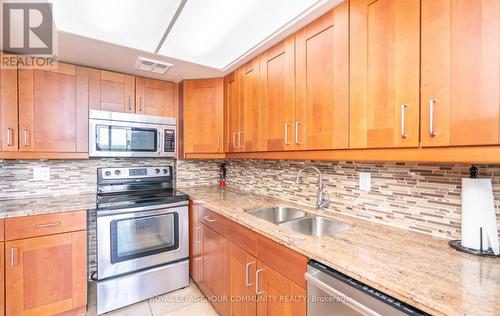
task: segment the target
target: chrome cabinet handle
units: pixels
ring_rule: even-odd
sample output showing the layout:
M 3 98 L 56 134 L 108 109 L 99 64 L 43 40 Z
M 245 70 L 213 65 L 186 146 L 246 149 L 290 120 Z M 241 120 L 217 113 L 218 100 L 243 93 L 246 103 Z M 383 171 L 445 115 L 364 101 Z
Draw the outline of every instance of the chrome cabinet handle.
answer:
M 36 225 L 36 228 L 42 228 L 53 227 L 61 225 L 61 222 L 55 222 L 51 223 L 41 224 Z
M 200 243 L 201 241 L 200 235 L 201 227 L 199 227 L 199 226 L 195 228 L 195 237 L 196 235 L 195 241 L 196 243 Z
M 254 264 L 256 263 L 254 262 L 250 262 L 246 264 L 245 273 L 246 281 L 245 283 L 246 287 L 251 287 L 249 286 L 253 285 L 253 283 L 249 283 L 249 267 Z
M 336 297 L 345 298 L 345 301 L 341 302 L 363 315 L 370 316 L 383 316 L 376 312 L 371 309 L 348 296 L 315 277 L 315 273 L 306 272 L 304 276 L 308 283 L 321 290 L 325 293 L 331 296 Z
M 430 98 L 429 107 L 429 133 L 431 137 L 435 137 L 436 135 L 434 131 L 434 105 L 436 101 L 437 100 L 431 99 Z
M 234 132 L 233 135 L 233 149 L 238 149 L 239 145 L 237 145 L 237 140 L 238 132 Z
M 295 128 L 295 143 L 298 144 L 302 144 L 302 142 L 299 142 L 299 128 L 301 124 L 302 126 L 302 122 L 297 121 L 295 124 L 296 125 Z
M 208 216 L 204 216 L 203 218 L 207 221 L 211 223 L 217 221 L 214 219 L 212 219 Z
M 11 128 L 7 128 L 7 146 L 13 146 L 13 136 L 12 138 L 13 133 L 13 129 Z
M 284 142 L 287 146 L 288 145 L 290 144 L 288 140 L 288 127 L 292 124 L 286 123 L 284 125 L 284 135 L 285 133 L 284 139 L 285 137 Z
M 139 99 L 139 111 L 142 112 L 143 111 L 142 108 L 142 96 L 140 96 Z
M 241 145 L 241 134 L 243 134 L 242 130 L 241 132 L 240 130 L 238 133 L 238 148 L 243 148 L 245 147 Z
M 259 284 L 259 277 L 260 273 L 264 271 L 266 269 L 260 269 L 256 271 L 256 282 L 255 280 L 256 284 L 256 295 L 260 295 L 260 294 L 264 293 L 264 291 L 260 291 L 259 288 L 260 287 Z
M 133 96 L 129 95 L 129 103 L 128 101 L 129 105 L 129 111 L 133 110 L 132 109 L 131 102 L 131 97 Z
M 403 138 L 407 138 L 406 132 L 405 129 L 405 111 L 408 106 L 407 104 L 402 104 L 401 107 L 401 137 Z
M 24 128 L 24 146 L 27 147 L 28 147 L 28 129 L 26 128 Z
M 14 249 L 12 246 L 10 251 L 11 259 L 11 267 L 14 267 L 15 265 L 14 253 Z

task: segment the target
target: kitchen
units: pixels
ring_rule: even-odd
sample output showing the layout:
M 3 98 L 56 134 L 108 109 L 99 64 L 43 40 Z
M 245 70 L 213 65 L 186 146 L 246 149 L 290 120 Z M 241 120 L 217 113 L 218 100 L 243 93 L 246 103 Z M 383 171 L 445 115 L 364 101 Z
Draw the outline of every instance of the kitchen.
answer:
M 500 0 L 245 0 L 101 1 L 95 0 L 5 1 L 1 1 L 0 143 L 0 315 L 482 315 L 500 315 L 500 271 L 498 231 L 500 224 Z

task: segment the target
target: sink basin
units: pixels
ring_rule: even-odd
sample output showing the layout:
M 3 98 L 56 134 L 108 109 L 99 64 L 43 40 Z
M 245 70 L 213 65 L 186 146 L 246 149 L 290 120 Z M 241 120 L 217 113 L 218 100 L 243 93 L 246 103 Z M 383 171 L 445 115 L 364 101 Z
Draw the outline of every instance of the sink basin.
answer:
M 332 235 L 346 230 L 353 226 L 349 224 L 341 221 L 340 221 L 318 216 L 313 216 L 315 217 L 310 217 L 297 219 L 286 222 L 279 224 L 280 226 L 288 228 L 292 230 L 306 235 L 319 237 L 324 236 Z
M 284 206 L 277 206 L 273 207 L 263 208 L 256 209 L 246 210 L 247 213 L 265 220 L 276 224 L 287 221 L 304 217 L 306 214 L 305 212 L 297 209 L 291 208 Z

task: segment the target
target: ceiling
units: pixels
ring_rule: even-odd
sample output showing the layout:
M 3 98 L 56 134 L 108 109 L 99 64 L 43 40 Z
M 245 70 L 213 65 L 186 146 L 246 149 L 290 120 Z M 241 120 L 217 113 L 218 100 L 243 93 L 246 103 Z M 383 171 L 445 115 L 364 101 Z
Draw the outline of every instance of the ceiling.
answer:
M 225 75 L 331 9 L 343 0 L 151 0 L 50 0 L 53 4 L 54 19 L 58 32 L 58 56 L 61 61 L 164 80 L 178 82 L 184 79 L 219 77 Z M 139 56 L 173 64 L 166 74 L 158 74 L 135 69 L 135 62 Z

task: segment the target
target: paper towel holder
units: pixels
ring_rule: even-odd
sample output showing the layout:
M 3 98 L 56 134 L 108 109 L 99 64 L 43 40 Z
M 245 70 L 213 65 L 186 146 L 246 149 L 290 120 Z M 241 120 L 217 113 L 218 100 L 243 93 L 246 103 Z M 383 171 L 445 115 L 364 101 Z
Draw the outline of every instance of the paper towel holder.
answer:
M 483 250 L 483 246 L 482 242 L 483 238 L 483 228 L 481 227 L 479 231 L 480 237 L 480 250 L 477 250 L 469 248 L 462 246 L 461 241 L 462 240 L 451 240 L 449 241 L 449 245 L 453 248 L 459 251 L 474 255 L 480 256 L 491 257 L 495 257 L 500 258 L 500 253 L 499 255 L 495 255 L 491 248 L 486 249 L 488 250 Z

